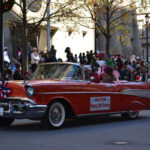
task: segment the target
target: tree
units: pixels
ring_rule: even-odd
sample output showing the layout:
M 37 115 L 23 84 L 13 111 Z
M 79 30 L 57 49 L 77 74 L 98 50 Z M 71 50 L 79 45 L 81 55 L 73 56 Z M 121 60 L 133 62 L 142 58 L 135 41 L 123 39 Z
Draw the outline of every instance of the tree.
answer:
M 106 54 L 109 58 L 110 56 L 110 39 L 114 36 L 117 31 L 119 31 L 121 35 L 120 38 L 121 42 L 122 42 L 125 44 L 129 44 L 128 37 L 128 36 L 130 33 L 130 27 L 129 27 L 132 21 L 132 16 L 135 16 L 136 12 L 136 11 L 138 8 L 141 12 L 147 5 L 147 1 L 145 0 L 143 0 L 143 7 L 139 8 L 137 4 L 140 1 L 136 0 L 128 0 L 125 2 L 124 2 L 121 0 L 84 0 L 86 8 L 90 12 L 91 18 L 95 24 L 95 27 L 99 33 L 100 34 L 101 34 L 105 37 L 106 41 Z
M 53 24 L 60 22 L 64 24 L 66 27 L 67 28 L 71 29 L 75 29 L 75 24 L 77 24 L 75 20 L 77 20 L 74 18 L 77 18 L 78 14 L 81 10 L 82 7 L 84 3 L 82 0 L 77 1 L 77 0 L 31 0 L 16 0 L 15 2 L 15 6 L 12 12 L 15 16 L 15 19 L 13 19 L 13 23 L 19 23 L 23 25 L 23 30 L 22 35 L 23 33 L 22 39 L 24 44 L 23 47 L 23 75 L 28 69 L 28 50 L 27 46 L 30 35 L 34 33 L 38 27 L 42 25 L 46 25 L 46 21 L 48 20 Z M 47 17 L 47 8 L 49 4 L 51 9 L 49 17 L 48 15 Z M 30 26 L 34 26 L 35 27 L 31 29 L 33 30 L 29 32 L 29 27 L 32 27 Z M 74 25 L 70 23 L 74 21 Z

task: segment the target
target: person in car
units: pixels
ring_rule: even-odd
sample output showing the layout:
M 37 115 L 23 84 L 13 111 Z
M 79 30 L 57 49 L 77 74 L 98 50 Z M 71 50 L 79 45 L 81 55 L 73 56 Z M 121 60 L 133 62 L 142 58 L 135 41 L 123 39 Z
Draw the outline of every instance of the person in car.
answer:
M 101 77 L 101 82 L 108 83 L 112 83 L 114 80 L 113 70 L 110 66 L 106 66 L 104 69 L 104 72 L 102 76 Z

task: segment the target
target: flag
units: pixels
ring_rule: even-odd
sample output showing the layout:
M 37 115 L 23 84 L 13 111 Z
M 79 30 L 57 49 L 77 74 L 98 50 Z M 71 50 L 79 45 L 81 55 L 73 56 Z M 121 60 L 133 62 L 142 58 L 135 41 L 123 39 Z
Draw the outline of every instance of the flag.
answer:
M 7 97 L 10 93 L 12 91 L 8 88 L 7 87 L 7 82 L 6 81 L 2 81 L 2 83 L 0 85 L 0 100 Z

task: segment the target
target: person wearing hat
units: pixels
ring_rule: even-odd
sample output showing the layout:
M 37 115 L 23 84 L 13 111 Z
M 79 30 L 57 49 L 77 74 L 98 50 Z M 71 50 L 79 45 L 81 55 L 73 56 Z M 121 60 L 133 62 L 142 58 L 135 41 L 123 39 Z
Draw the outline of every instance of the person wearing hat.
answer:
M 104 72 L 102 76 L 101 82 L 108 83 L 112 83 L 114 79 L 113 70 L 110 66 L 107 66 L 104 68 Z
M 31 73 L 26 71 L 24 74 L 24 79 L 26 80 L 30 80 L 31 78 Z
M 97 62 L 99 66 L 98 70 L 98 74 L 101 76 L 104 70 L 105 65 L 106 67 L 105 54 L 102 52 L 100 52 L 100 53 L 96 55 L 97 61 L 95 62 Z

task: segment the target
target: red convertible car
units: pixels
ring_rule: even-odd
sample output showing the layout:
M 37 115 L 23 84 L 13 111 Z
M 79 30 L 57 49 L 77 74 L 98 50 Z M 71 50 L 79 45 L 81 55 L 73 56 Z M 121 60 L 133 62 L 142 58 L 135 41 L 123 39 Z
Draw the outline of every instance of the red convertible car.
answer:
M 43 126 L 50 128 L 50 127 L 57 128 L 61 127 L 64 123 L 66 118 L 79 117 L 87 117 L 101 115 L 107 115 L 120 114 L 124 118 L 135 119 L 139 116 L 139 111 L 144 110 L 150 110 L 150 83 L 119 81 L 112 83 L 95 83 L 89 80 L 89 76 L 90 72 L 86 66 L 82 66 L 78 64 L 74 63 L 60 62 L 62 63 L 52 63 L 40 64 L 37 69 L 32 79 L 28 81 L 8 81 L 5 85 L 1 86 L 0 113 L 0 126 L 9 125 L 16 119 L 24 119 L 41 120 Z M 8 90 L 8 94 L 6 97 L 7 92 Z

